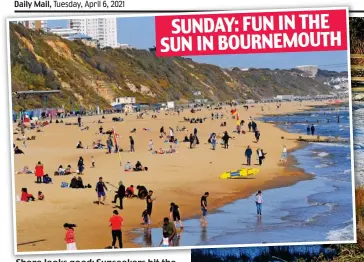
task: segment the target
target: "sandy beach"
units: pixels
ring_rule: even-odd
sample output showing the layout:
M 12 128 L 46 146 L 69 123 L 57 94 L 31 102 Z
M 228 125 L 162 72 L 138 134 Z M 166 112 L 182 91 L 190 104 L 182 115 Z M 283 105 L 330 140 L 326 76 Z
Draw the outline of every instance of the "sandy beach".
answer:
M 169 206 L 171 202 L 178 203 L 183 220 L 200 215 L 200 198 L 205 191 L 209 192 L 209 212 L 235 200 L 247 197 L 256 191 L 292 185 L 299 181 L 311 179 L 311 176 L 294 167 L 295 159 L 291 157 L 285 165 L 279 162 L 283 145 L 287 147 L 289 153 L 303 145 L 296 140 L 302 135 L 287 133 L 274 125 L 256 120 L 261 134 L 260 141 L 255 143 L 254 133 L 239 134 L 233 133 L 236 121 L 231 118 L 230 107 L 222 109 L 225 119 L 211 120 L 211 111 L 207 109 L 192 114 L 189 110 L 185 110 L 179 116 L 175 113 L 166 115 L 162 110 L 157 119 L 151 119 L 150 115 L 136 120 L 136 114 L 123 116 L 125 122 L 112 122 L 113 115 L 106 115 L 102 125 L 105 131 L 114 128 L 120 136 L 118 140 L 119 146 L 125 151 L 120 153 L 123 165 L 129 160 L 134 165 L 138 160 L 150 170 L 146 172 L 124 172 L 119 162 L 118 154 L 106 154 L 106 150 L 92 150 L 92 142 L 101 139 L 105 145 L 108 136 L 98 134 L 100 116 L 83 117 L 84 126 L 89 126 L 89 131 L 81 131 L 77 125 L 52 124 L 42 128 L 43 132 L 27 131 L 26 136 L 36 135 L 36 141 L 27 141 L 27 148 L 22 147 L 21 142 L 15 140 L 22 135 L 14 135 L 14 141 L 26 154 L 14 156 L 15 173 L 27 165 L 32 171 L 38 160 L 44 164 L 45 172 L 53 178 L 53 184 L 36 184 L 34 174 L 15 174 L 15 196 L 21 195 L 21 188 L 25 187 L 35 196 L 39 190 L 45 194 L 45 200 L 28 203 L 16 202 L 16 223 L 18 252 L 65 250 L 63 223 L 77 223 L 76 234 L 77 249 L 101 249 L 111 245 L 111 231 L 107 224 L 112 214 L 114 192 L 108 192 L 106 205 L 96 205 L 97 196 L 94 188 L 100 176 L 106 181 L 116 186 L 121 179 L 126 187 L 130 185 L 143 185 L 152 190 L 156 199 L 153 206 L 152 227 L 160 227 L 164 217 L 169 216 Z M 169 145 L 159 138 L 159 130 L 162 125 L 168 134 L 168 127 L 187 126 L 188 132 L 175 132 L 175 136 L 181 141 L 197 127 L 200 143 L 195 149 L 189 149 L 189 143 L 178 143 L 177 153 L 161 155 L 152 154 L 148 149 L 148 142 L 151 138 L 156 149 L 161 148 L 168 149 Z M 324 104 L 323 102 L 291 102 L 283 104 L 278 110 L 274 104 L 259 104 L 252 107 L 247 111 L 242 107 L 237 107 L 241 119 L 246 121 L 242 130 L 247 131 L 248 117 L 256 118 L 271 114 L 284 114 L 307 110 L 312 106 Z M 124 210 L 120 211 L 124 219 L 123 236 L 124 249 L 138 247 L 132 240 L 135 235 L 130 231 L 140 227 L 141 215 L 146 206 L 145 200 L 133 199 L 124 199 Z M 246 167 L 244 152 L 249 144 L 253 151 L 252 163 L 254 168 L 257 163 L 255 150 L 260 146 L 267 154 L 258 174 L 248 179 L 230 180 L 220 180 L 219 175 L 224 172 Z M 84 184 L 92 184 L 92 189 L 81 189 L 61 188 L 61 182 L 69 182 L 73 176 L 53 176 L 59 165 L 76 167 L 79 156 L 85 159 L 85 171 L 82 177 Z M 218 144 L 216 151 L 211 150 L 211 145 L 206 143 L 211 132 L 222 134 L 225 130 L 236 139 L 230 140 L 230 149 L 224 149 Z M 204 124 L 193 124 L 183 121 L 183 117 L 208 117 Z M 135 141 L 135 152 L 129 153 L 129 138 L 131 134 Z M 79 140 L 91 149 L 75 149 Z M 77 123 L 77 118 L 66 118 L 65 122 Z M 96 168 L 91 168 L 91 156 L 95 158 Z M 222 121 L 227 121 L 227 127 L 219 127 Z M 134 127 L 138 131 L 133 134 L 129 133 Z M 150 131 L 142 130 L 149 127 Z

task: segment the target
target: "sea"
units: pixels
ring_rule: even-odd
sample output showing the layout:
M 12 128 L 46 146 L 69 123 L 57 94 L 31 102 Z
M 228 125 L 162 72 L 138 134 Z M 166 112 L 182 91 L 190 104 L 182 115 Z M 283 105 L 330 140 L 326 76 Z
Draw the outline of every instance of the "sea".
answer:
M 280 244 L 296 242 L 312 242 L 349 241 L 354 239 L 352 192 L 351 152 L 349 143 L 308 143 L 308 145 L 291 153 L 297 161 L 296 166 L 313 175 L 313 179 L 299 182 L 291 186 L 267 190 L 263 192 L 264 201 L 262 218 L 257 218 L 254 195 L 235 201 L 220 208 L 213 213 L 208 215 L 208 227 L 201 227 L 199 218 L 195 218 L 184 221 L 184 229 L 178 239 L 178 246 L 200 246 L 246 244 Z M 312 110 L 284 116 L 270 116 L 259 119 L 268 122 L 280 122 L 279 127 L 289 132 L 306 134 L 306 128 L 308 124 L 314 124 L 316 128 L 316 135 L 342 138 L 348 140 L 350 136 L 350 120 L 349 107 L 319 107 Z M 158 247 L 162 237 L 162 231 L 159 227 L 151 229 L 139 229 L 134 231 L 140 235 L 134 240 L 140 246 Z M 362 121 L 364 121 L 364 108 Z M 362 149 L 364 155 L 364 142 Z M 213 202 L 213 197 L 209 200 Z

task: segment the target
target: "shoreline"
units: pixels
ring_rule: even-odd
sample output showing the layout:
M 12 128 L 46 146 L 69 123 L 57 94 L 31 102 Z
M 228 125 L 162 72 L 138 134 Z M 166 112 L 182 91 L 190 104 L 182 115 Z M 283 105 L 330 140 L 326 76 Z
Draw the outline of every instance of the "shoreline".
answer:
M 218 212 L 217 210 L 227 205 L 235 202 L 242 199 L 246 199 L 259 190 L 263 191 L 266 190 L 275 189 L 292 186 L 302 181 L 313 180 L 315 176 L 304 171 L 304 169 L 296 166 L 298 161 L 291 153 L 304 148 L 308 146 L 308 143 L 296 141 L 296 146 L 289 149 L 287 148 L 289 152 L 288 160 L 286 166 L 278 162 L 278 166 L 283 166 L 284 168 L 279 176 L 275 177 L 274 182 L 267 185 L 262 186 L 250 190 L 243 193 L 238 193 L 234 196 L 228 199 L 228 202 L 224 201 L 224 199 L 220 200 L 217 205 L 216 203 L 211 210 L 209 207 L 209 214 L 214 214 Z M 133 232 L 129 234 L 133 240 L 127 244 L 135 245 L 136 248 L 141 247 L 135 240 L 143 235 L 141 233 Z M 264 123 L 270 124 L 284 133 L 294 134 L 299 135 L 298 133 L 291 133 L 287 131 L 282 127 L 279 127 L 279 124 L 266 122 L 258 119 L 255 121 L 259 124 Z M 293 111 L 287 114 L 294 114 L 300 112 L 307 112 L 314 109 L 317 106 L 308 106 L 307 109 Z M 196 214 L 188 216 L 182 221 L 193 219 L 198 219 L 201 215 L 196 213 Z M 281 116 L 282 114 L 268 114 L 261 115 L 261 117 L 270 116 Z M 135 231 L 141 228 L 135 228 L 131 231 Z M 152 229 L 157 227 L 151 227 Z M 321 105 L 325 106 L 326 104 Z
M 272 126 L 267 130 L 271 130 L 275 136 L 280 136 L 283 134 L 285 143 L 289 144 L 287 147 L 289 154 L 289 160 L 287 166 L 269 160 L 270 166 L 266 168 L 262 165 L 264 176 L 260 172 L 257 176 L 257 179 L 244 179 L 238 181 L 246 181 L 241 183 L 251 184 L 248 186 L 243 184 L 241 185 L 233 185 L 233 183 L 238 184 L 235 180 L 227 180 L 222 182 L 219 179 L 211 181 L 211 179 L 204 181 L 207 185 L 215 185 L 220 183 L 224 183 L 228 192 L 222 192 L 220 188 L 215 186 L 212 190 L 208 190 L 212 196 L 209 205 L 209 213 L 211 211 L 240 199 L 248 197 L 258 190 L 264 190 L 289 186 L 291 186 L 301 181 L 313 179 L 313 175 L 303 172 L 303 170 L 297 167 L 293 167 L 297 161 L 290 153 L 306 146 L 305 144 L 297 141 L 289 141 L 290 137 L 298 136 L 298 134 L 286 132 L 282 130 L 274 124 L 273 125 L 256 120 L 259 127 L 264 126 Z M 164 188 L 163 192 L 167 195 L 171 190 L 175 194 L 181 194 L 184 198 L 177 202 L 182 208 L 182 219 L 186 220 L 200 215 L 200 210 L 196 207 L 196 201 L 192 199 L 198 199 L 204 190 L 198 193 L 182 190 L 178 187 L 174 189 L 169 187 L 169 189 Z M 141 227 L 135 224 L 129 226 L 127 221 L 123 231 L 123 240 L 125 248 L 133 248 L 140 247 L 134 241 L 138 234 L 139 233 L 132 232 Z M 90 239 L 83 244 L 78 245 L 80 250 L 91 249 L 100 249 L 100 246 L 106 246 L 106 242 L 110 241 L 109 233 L 104 234 L 104 231 L 97 240 L 90 243 Z M 160 217 L 163 217 L 159 208 L 154 211 L 152 220 L 153 224 L 152 228 L 160 227 L 161 223 L 155 221 L 161 221 Z M 76 237 L 80 243 L 87 239 L 87 235 L 92 236 L 87 234 L 83 237 L 80 228 L 76 229 Z M 48 245 L 41 244 L 36 246 L 36 250 L 46 251 L 47 250 L 56 250 Z M 18 252 L 35 251 L 33 245 L 33 248 L 18 246 Z M 19 228 L 19 205 L 17 207 L 18 240 L 19 238 L 19 232 L 23 229 L 21 225 Z M 297 108 L 288 111 L 292 113 L 303 110 L 303 111 L 312 106 L 303 106 L 303 109 Z M 138 200 L 125 200 L 123 204 L 129 206 L 129 201 L 137 204 Z M 127 216 L 131 206 L 125 209 L 121 214 Z M 167 196 L 163 202 L 164 206 L 171 201 Z M 230 147 L 237 152 L 235 148 L 239 147 L 242 150 L 241 146 L 233 145 Z M 183 181 L 179 180 L 182 187 L 188 185 Z M 201 146 L 192 151 L 202 151 Z M 262 116 L 258 113 L 254 118 L 256 119 Z M 191 202 L 195 202 L 192 206 L 185 204 Z M 265 136 L 264 128 L 260 128 L 258 129 L 263 130 L 262 135 Z M 88 242 L 92 247 L 84 245 Z M 270 151 L 267 157 L 271 158 Z M 134 218 L 139 217 L 139 213 L 137 216 L 133 216 Z M 288 112 L 283 112 L 279 115 L 287 113 Z M 19 241 L 18 244 L 26 241 Z M 218 151 L 223 151 L 223 149 L 218 149 Z M 113 209 L 109 209 L 109 214 Z M 130 174 L 124 174 L 125 177 Z M 100 229 L 96 228 L 94 229 L 98 231 Z M 135 223 L 140 221 L 139 218 Z M 281 151 L 280 147 L 277 151 Z M 208 174 L 204 176 L 208 178 Z M 159 191 L 153 190 L 157 193 Z M 242 108 L 239 109 L 243 112 Z M 232 121 L 229 116 L 230 121 Z M 214 173 L 219 173 L 215 171 Z M 318 103 L 322 104 L 326 103 Z

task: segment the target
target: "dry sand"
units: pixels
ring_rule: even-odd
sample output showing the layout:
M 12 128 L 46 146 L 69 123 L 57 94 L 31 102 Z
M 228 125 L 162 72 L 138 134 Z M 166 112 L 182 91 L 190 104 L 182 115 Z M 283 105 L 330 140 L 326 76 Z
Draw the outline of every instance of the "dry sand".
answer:
M 20 142 L 15 140 L 19 135 L 14 135 L 14 141 L 27 154 L 23 155 L 15 155 L 15 172 L 20 171 L 25 164 L 32 169 L 39 160 L 44 164 L 45 170 L 53 179 L 53 184 L 35 184 L 35 175 L 15 174 L 15 195 L 21 195 L 21 188 L 26 187 L 30 193 L 36 195 L 39 190 L 45 194 L 45 200 L 28 203 L 15 202 L 18 252 L 65 250 L 63 223 L 67 222 L 77 224 L 76 233 L 76 241 L 78 249 L 102 249 L 111 244 L 111 233 L 108 222 L 113 210 L 111 201 L 115 193 L 108 192 L 106 204 L 98 206 L 92 202 L 98 199 L 94 188 L 100 175 L 105 181 L 117 185 L 121 177 L 126 187 L 130 185 L 144 185 L 149 189 L 153 189 L 155 198 L 152 217 L 153 227 L 161 226 L 163 218 L 169 215 L 169 205 L 172 201 L 179 204 L 183 220 L 200 214 L 200 197 L 206 191 L 210 191 L 209 204 L 209 212 L 235 200 L 246 197 L 257 191 L 291 185 L 301 180 L 311 179 L 311 176 L 294 167 L 294 158 L 286 164 L 279 164 L 283 144 L 287 146 L 288 153 L 302 145 L 296 141 L 299 135 L 286 133 L 272 124 L 256 121 L 261 134 L 260 141 L 256 145 L 253 132 L 240 135 L 233 133 L 236 121 L 231 119 L 230 108 L 223 109 L 228 127 L 220 127 L 221 120 L 210 120 L 211 111 L 205 110 L 193 114 L 186 110 L 179 116 L 160 113 L 157 120 L 147 116 L 142 120 L 137 120 L 135 114 L 124 117 L 125 122 L 111 122 L 112 115 L 107 115 L 102 125 L 105 131 L 114 127 L 120 136 L 118 145 L 125 150 L 121 154 L 122 162 L 130 161 L 134 164 L 139 159 L 144 166 L 150 167 L 148 172 L 122 172 L 117 154 L 106 155 L 106 150 L 76 149 L 76 144 L 80 140 L 91 148 L 92 142 L 101 139 L 106 144 L 107 135 L 97 135 L 100 124 L 96 123 L 100 116 L 84 117 L 82 122 L 90 127 L 90 131 L 82 131 L 76 125 L 52 124 L 43 128 L 43 132 L 27 131 L 26 136 L 36 135 L 36 141 L 27 141 L 28 147 L 23 149 Z M 197 127 L 200 145 L 191 150 L 188 143 L 180 143 L 175 154 L 163 155 L 155 155 L 148 152 L 148 140 L 153 139 L 154 147 L 167 149 L 169 145 L 163 143 L 164 139 L 159 139 L 159 129 L 163 125 L 168 135 L 168 127 L 185 126 L 190 132 L 174 132 L 180 141 Z M 134 236 L 131 229 L 140 228 L 141 214 L 146 206 L 145 200 L 133 199 L 124 199 L 124 210 L 120 212 L 125 221 L 123 230 L 124 248 L 138 247 L 132 242 Z M 260 172 L 253 179 L 219 180 L 219 175 L 226 171 L 240 169 L 245 167 L 244 151 L 249 144 L 253 151 L 252 163 L 254 168 L 257 163 L 255 150 L 260 146 L 267 154 Z M 282 103 L 282 108 L 276 110 L 275 104 L 265 104 L 263 113 L 259 104 L 247 111 L 238 106 L 239 117 L 245 121 L 243 130 L 247 130 L 248 117 L 258 117 L 263 114 L 281 114 L 305 110 L 310 106 L 321 104 L 317 102 L 291 103 Z M 84 184 L 91 184 L 93 189 L 73 189 L 60 187 L 61 181 L 69 182 L 73 176 L 53 176 L 59 165 L 76 167 L 80 155 L 85 161 Z M 211 145 L 207 144 L 208 137 L 211 132 L 221 133 L 226 130 L 236 139 L 230 141 L 230 147 L 227 151 L 218 145 L 216 151 L 211 150 Z M 183 117 L 209 117 L 204 124 L 192 124 L 183 121 Z M 137 129 L 134 139 L 136 152 L 129 154 L 129 135 L 133 127 Z M 91 168 L 91 156 L 95 158 L 96 168 Z M 77 118 L 68 118 L 65 122 L 77 122 Z M 142 131 L 148 127 L 152 131 Z

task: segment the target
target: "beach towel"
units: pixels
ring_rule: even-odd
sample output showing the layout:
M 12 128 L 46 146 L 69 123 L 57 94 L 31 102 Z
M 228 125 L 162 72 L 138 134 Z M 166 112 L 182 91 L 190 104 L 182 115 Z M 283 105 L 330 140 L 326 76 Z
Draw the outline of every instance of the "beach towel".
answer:
M 69 186 L 67 182 L 62 182 L 61 184 L 61 188 L 68 188 L 68 186 Z

